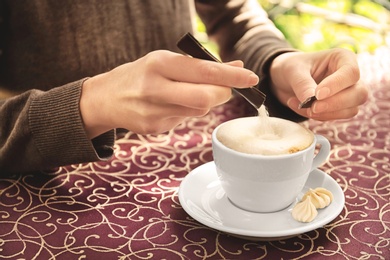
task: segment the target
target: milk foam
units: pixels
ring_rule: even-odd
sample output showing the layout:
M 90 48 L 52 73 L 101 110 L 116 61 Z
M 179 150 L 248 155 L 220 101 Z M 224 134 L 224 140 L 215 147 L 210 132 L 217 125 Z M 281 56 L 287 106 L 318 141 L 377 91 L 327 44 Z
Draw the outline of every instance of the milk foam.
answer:
M 304 149 L 311 145 L 314 139 L 314 135 L 304 127 L 296 123 L 282 119 L 268 116 L 264 106 L 259 109 L 259 117 L 249 117 L 232 120 L 227 122 L 220 127 L 217 133 L 218 140 L 226 146 L 234 150 L 245 153 L 267 155 L 277 155 L 293 153 Z

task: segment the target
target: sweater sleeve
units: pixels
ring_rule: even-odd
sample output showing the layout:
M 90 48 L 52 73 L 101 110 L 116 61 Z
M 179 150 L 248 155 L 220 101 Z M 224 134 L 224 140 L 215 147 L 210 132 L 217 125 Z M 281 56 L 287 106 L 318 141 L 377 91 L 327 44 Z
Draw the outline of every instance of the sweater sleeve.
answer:
M 80 113 L 79 106 L 83 79 L 60 87 L 54 88 L 48 91 L 31 90 L 9 99 L 0 102 L 0 173 L 27 172 L 46 170 L 65 165 L 108 159 L 113 153 L 113 147 L 115 139 L 114 129 L 91 140 L 87 138 Z
M 196 0 L 196 9 L 199 16 L 204 23 L 210 39 L 216 42 L 219 48 L 219 53 L 222 60 L 227 61 L 238 59 L 242 60 L 247 68 L 258 74 L 260 78 L 259 88 L 267 95 L 265 103 L 269 111 L 270 115 L 285 118 L 296 121 L 300 121 L 304 119 L 279 101 L 272 91 L 268 75 L 269 68 L 274 58 L 279 55 L 286 52 L 297 51 L 288 44 L 281 32 L 276 28 L 271 20 L 269 20 L 267 13 L 263 10 L 256 0 Z

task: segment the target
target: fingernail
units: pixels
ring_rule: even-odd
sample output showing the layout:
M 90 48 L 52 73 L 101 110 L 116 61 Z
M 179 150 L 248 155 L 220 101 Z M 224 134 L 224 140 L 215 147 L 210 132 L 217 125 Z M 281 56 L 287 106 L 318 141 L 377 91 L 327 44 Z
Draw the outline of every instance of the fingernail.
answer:
M 244 65 L 243 61 L 239 60 L 235 60 L 235 62 L 234 60 L 235 64 L 239 65 L 241 67 L 245 66 Z
M 319 101 L 320 100 L 324 99 L 328 97 L 330 93 L 330 89 L 326 87 L 319 89 L 316 94 L 316 97 Z
M 317 101 L 314 105 L 313 108 L 313 112 L 316 113 L 321 113 L 326 111 L 329 107 L 328 103 L 326 102 Z
M 252 73 L 251 75 L 250 73 L 249 80 L 248 84 L 254 86 L 252 85 L 257 85 L 259 81 L 259 79 L 257 75 Z
M 236 60 L 228 62 L 226 64 L 239 67 L 243 67 L 244 65 L 244 63 L 240 60 Z
M 287 101 L 287 106 L 291 108 L 292 108 L 293 103 L 293 99 L 292 101 L 293 98 L 289 98 Z
M 321 114 L 314 113 L 311 109 L 308 109 L 307 114 L 309 118 L 313 118 L 314 119 L 319 118 Z

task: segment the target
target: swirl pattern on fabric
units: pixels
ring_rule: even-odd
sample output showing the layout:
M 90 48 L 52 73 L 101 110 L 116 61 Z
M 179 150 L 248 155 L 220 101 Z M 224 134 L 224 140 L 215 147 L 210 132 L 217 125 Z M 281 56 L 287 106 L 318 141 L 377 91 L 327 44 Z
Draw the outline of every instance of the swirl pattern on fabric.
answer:
M 182 208 L 178 200 L 177 193 L 181 180 L 194 168 L 212 160 L 210 137 L 212 130 L 221 122 L 244 115 L 252 115 L 257 111 L 251 111 L 239 97 L 224 105 L 214 109 L 206 117 L 189 119 L 168 134 L 154 136 L 139 136 L 129 132 L 119 133 L 114 158 L 108 162 L 102 162 L 67 166 L 39 175 L 17 175 L 7 178 L 0 179 L 0 259 L 65 259 L 107 257 L 111 259 L 285 259 L 299 258 L 312 259 L 328 257 L 332 259 L 390 259 L 390 77 L 390 49 L 379 49 L 376 56 L 360 55 L 362 78 L 368 82 L 372 91 L 370 99 L 354 119 L 334 122 L 308 121 L 303 123 L 316 133 L 326 136 L 332 144 L 332 151 L 329 160 L 321 168 L 338 182 L 345 194 L 346 203 L 342 212 L 335 220 L 321 228 L 286 240 L 267 242 L 257 242 L 240 239 L 209 228 L 192 219 Z

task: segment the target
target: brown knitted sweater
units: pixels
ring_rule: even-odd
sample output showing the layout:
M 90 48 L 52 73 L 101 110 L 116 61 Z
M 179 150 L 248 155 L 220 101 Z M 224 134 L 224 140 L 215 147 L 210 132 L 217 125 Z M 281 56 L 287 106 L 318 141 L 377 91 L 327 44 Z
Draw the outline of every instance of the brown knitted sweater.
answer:
M 176 45 L 177 40 L 185 33 L 192 30 L 192 2 L 183 0 L 85 0 L 81 1 L 33 0 L 0 0 L 0 93 L 20 93 L 12 97 L 0 100 L 0 173 L 36 171 L 64 165 L 108 159 L 112 155 L 116 132 L 113 130 L 92 140 L 88 139 L 84 130 L 79 110 L 79 103 L 82 83 L 85 78 L 107 71 L 121 64 L 135 60 L 154 50 L 165 49 L 178 52 Z M 257 5 L 257 1 L 233 0 L 195 0 L 195 9 L 205 24 L 210 38 L 217 42 L 222 60 L 242 59 L 248 68 L 258 73 L 265 83 L 267 67 L 274 57 L 283 52 L 291 50 L 281 35 L 267 18 L 265 12 Z M 296 115 L 277 101 L 264 83 L 260 85 L 267 94 L 267 101 L 272 114 L 297 119 Z

